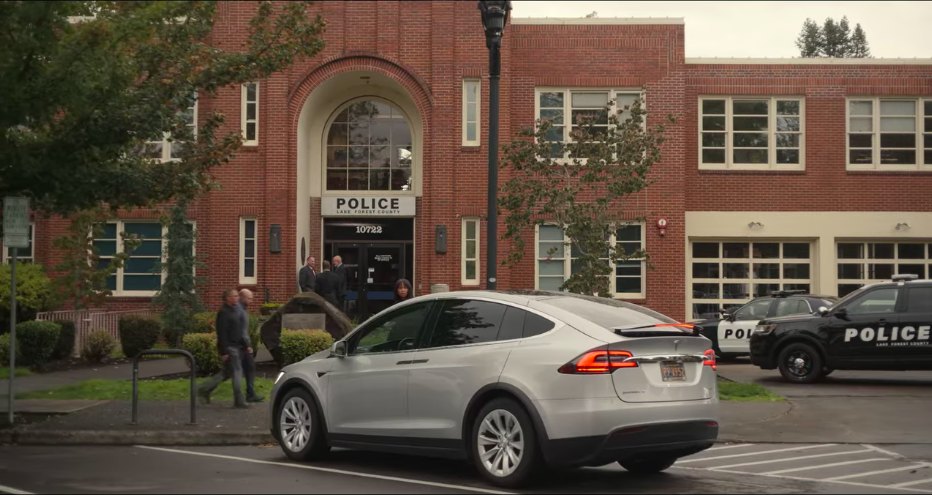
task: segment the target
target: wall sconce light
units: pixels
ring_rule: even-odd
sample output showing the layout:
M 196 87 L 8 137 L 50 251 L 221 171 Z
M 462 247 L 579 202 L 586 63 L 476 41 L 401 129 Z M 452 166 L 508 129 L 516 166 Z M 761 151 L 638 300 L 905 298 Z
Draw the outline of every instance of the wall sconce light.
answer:
M 895 230 L 900 231 L 906 231 L 910 229 L 911 228 L 909 224 L 905 222 L 901 222 L 896 224 Z
M 753 222 L 748 223 L 748 228 L 752 230 L 759 230 L 763 228 L 763 224 L 761 222 L 755 221 L 751 221 Z
M 659 231 L 659 235 L 661 236 L 665 236 L 666 230 L 668 223 L 667 219 L 663 218 L 661 218 L 657 220 L 657 227 Z

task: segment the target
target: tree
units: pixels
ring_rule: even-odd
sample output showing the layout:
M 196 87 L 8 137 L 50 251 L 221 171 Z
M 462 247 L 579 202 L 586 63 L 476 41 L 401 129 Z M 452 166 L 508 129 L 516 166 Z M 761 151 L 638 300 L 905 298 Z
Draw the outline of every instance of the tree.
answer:
M 796 46 L 800 49 L 800 57 L 817 57 L 822 55 L 822 48 L 824 44 L 822 33 L 818 25 L 812 19 L 807 18 L 803 25 L 803 28 L 796 42 Z
M 499 205 L 504 214 L 506 229 L 503 237 L 512 241 L 512 248 L 506 259 L 506 264 L 515 265 L 523 258 L 526 232 L 536 225 L 552 224 L 562 227 L 570 241 L 561 247 L 564 252 L 573 254 L 573 272 L 560 288 L 574 293 L 608 295 L 610 264 L 647 255 L 644 251 L 628 252 L 610 241 L 617 228 L 625 223 L 621 201 L 624 197 L 646 188 L 650 182 L 647 176 L 653 164 L 659 159 L 664 129 L 662 125 L 649 130 L 644 125 L 644 112 L 638 99 L 632 105 L 617 110 L 614 102 L 593 117 L 575 122 L 569 143 L 563 140 L 561 126 L 549 120 L 539 120 L 535 129 L 528 128 L 521 131 L 518 138 L 503 148 L 502 168 L 512 170 L 511 178 L 503 185 Z M 555 248 L 541 257 L 554 254 L 561 248 Z
M 4 104 L 0 106 L 0 195 L 30 196 L 34 209 L 67 215 L 105 203 L 114 208 L 151 206 L 178 196 L 193 197 L 210 185 L 210 169 L 228 161 L 242 141 L 238 130 L 218 136 L 222 115 L 214 114 L 201 119 L 196 140 L 184 116 L 195 94 L 213 94 L 221 87 L 261 79 L 288 66 L 296 57 L 316 55 L 322 48 L 323 19 L 307 14 L 307 2 L 257 2 L 256 14 L 249 22 L 247 41 L 240 48 L 224 49 L 211 44 L 217 3 L 198 1 L 134 2 L 106 1 L 58 2 L 0 1 L 0 23 L 3 33 L 0 49 L 0 90 Z M 186 143 L 176 160 L 159 160 L 146 157 L 146 141 L 161 140 L 167 133 L 177 142 Z
M 805 58 L 820 57 L 847 58 L 860 58 L 871 57 L 865 34 L 859 23 L 855 28 L 854 33 L 851 32 L 847 17 L 843 16 L 841 20 L 837 23 L 830 17 L 825 20 L 821 28 L 811 19 L 807 18 L 795 44 L 800 50 L 800 56 Z
M 189 331 L 194 314 L 203 310 L 203 305 L 196 290 L 200 281 L 195 275 L 195 268 L 198 264 L 194 256 L 195 232 L 186 214 L 188 204 L 186 200 L 181 200 L 171 208 L 170 216 L 167 220 L 168 225 L 166 253 L 166 262 L 159 267 L 166 273 L 165 280 L 153 302 L 163 307 L 162 321 L 166 336 L 172 346 L 179 345 L 184 334 Z

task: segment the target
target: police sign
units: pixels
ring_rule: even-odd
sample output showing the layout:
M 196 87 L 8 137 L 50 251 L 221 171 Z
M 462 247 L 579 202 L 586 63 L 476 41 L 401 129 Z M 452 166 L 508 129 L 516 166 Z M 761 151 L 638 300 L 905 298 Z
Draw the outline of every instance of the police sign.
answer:
M 342 216 L 415 216 L 415 198 L 411 196 L 394 196 L 390 197 L 368 196 L 336 196 L 322 198 L 321 210 L 323 215 L 331 217 Z
M 4 198 L 3 207 L 3 244 L 8 248 L 29 248 L 29 197 L 24 197 L 8 196 Z
M 919 327 L 910 326 L 886 328 L 881 326 L 876 328 L 866 327 L 861 329 L 853 328 L 846 328 L 845 333 L 845 342 L 847 343 L 857 339 L 865 343 L 875 343 L 878 347 L 895 346 L 926 346 L 930 344 L 930 325 L 917 326 Z

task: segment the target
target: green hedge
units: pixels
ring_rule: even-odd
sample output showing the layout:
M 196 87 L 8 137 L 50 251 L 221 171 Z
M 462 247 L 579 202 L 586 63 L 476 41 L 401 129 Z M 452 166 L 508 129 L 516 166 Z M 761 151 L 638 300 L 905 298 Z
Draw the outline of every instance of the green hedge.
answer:
M 118 324 L 121 345 L 124 356 L 128 358 L 134 358 L 139 352 L 152 348 L 158 340 L 161 330 L 161 324 L 159 320 L 135 315 L 129 315 L 120 318 Z
M 53 359 L 57 360 L 69 358 L 73 354 L 75 343 L 75 336 L 76 330 L 74 322 L 69 320 L 59 321 L 61 328 L 58 340 L 52 355 Z
M 281 336 L 281 347 L 285 366 L 286 365 L 300 361 L 306 357 L 329 348 L 333 343 L 333 338 L 329 333 L 321 330 L 315 330 L 301 329 L 295 330 L 283 329 Z
M 183 336 L 182 341 L 182 349 L 189 351 L 194 358 L 197 366 L 197 371 L 199 375 L 208 375 L 218 372 L 221 368 L 221 360 L 218 352 L 216 335 L 208 333 L 191 333 Z
M 17 346 L 20 350 L 24 366 L 41 366 L 50 361 L 58 342 L 61 327 L 60 323 L 49 321 L 33 321 L 22 322 L 16 326 Z
M 193 315 L 193 323 L 191 327 L 191 333 L 215 333 L 216 331 L 215 325 L 217 312 L 198 312 Z
M 105 330 L 98 329 L 90 332 L 87 337 L 82 348 L 82 357 L 86 360 L 95 363 L 102 363 L 109 358 L 116 345 L 115 339 L 111 336 L 109 332 Z
M 57 302 L 54 283 L 47 275 L 42 265 L 34 263 L 17 263 L 16 272 L 17 298 L 17 322 L 20 323 L 33 320 L 37 312 L 46 311 L 56 306 Z M 0 266 L 0 322 L 4 323 L 0 329 L 0 333 L 8 332 L 9 328 L 11 277 L 11 264 L 5 263 Z
M 8 333 L 6 334 L 0 335 L 0 362 L 0 367 L 5 367 L 9 365 L 9 356 L 10 338 L 10 334 Z M 20 363 L 22 359 L 21 354 L 21 350 L 17 347 L 17 363 Z

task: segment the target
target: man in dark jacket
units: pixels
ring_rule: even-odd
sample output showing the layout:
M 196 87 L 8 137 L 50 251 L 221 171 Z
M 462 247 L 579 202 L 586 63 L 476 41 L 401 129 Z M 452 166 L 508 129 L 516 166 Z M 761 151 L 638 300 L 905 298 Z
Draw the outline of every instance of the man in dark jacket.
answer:
M 223 295 L 223 305 L 216 315 L 216 327 L 218 347 L 225 371 L 214 375 L 198 387 L 198 394 L 205 402 L 209 402 L 210 394 L 227 376 L 231 376 L 234 396 L 234 408 L 247 408 L 248 406 L 244 397 L 241 384 L 243 380 L 243 366 L 242 361 L 244 352 L 252 353 L 252 348 L 244 334 L 241 322 L 239 303 L 239 293 L 234 289 L 227 289 Z
M 336 304 L 337 308 L 346 313 L 345 302 L 345 295 L 347 287 L 347 274 L 341 255 L 337 255 L 332 258 L 332 272 L 336 275 L 339 282 L 339 286 L 336 295 L 338 304 Z
M 339 303 L 338 294 L 342 285 L 339 276 L 334 272 L 330 270 L 330 263 L 325 260 L 322 263 L 322 271 L 317 277 L 315 283 L 315 292 L 323 298 L 342 311 L 342 308 Z
M 299 271 L 299 290 L 302 292 L 314 292 L 315 282 L 317 274 L 314 266 L 316 263 L 316 259 L 313 255 L 306 258 L 306 264 Z

